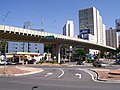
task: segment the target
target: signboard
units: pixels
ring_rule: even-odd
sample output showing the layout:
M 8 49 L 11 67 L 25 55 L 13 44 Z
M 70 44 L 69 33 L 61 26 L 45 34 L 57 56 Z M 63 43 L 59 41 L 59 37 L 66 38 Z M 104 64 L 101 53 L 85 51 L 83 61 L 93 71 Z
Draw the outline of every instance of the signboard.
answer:
M 79 38 L 82 39 L 89 40 L 90 29 L 83 29 L 79 31 L 81 32 L 80 33 Z
M 120 19 L 116 19 L 115 24 L 116 22 L 116 31 L 119 32 L 120 32 Z
M 81 39 L 89 40 L 89 34 L 80 34 L 79 37 Z
M 46 36 L 47 39 L 51 39 L 49 40 L 56 38 L 53 36 Z
M 80 29 L 80 34 L 90 34 L 90 29 L 82 29 L 81 31 Z

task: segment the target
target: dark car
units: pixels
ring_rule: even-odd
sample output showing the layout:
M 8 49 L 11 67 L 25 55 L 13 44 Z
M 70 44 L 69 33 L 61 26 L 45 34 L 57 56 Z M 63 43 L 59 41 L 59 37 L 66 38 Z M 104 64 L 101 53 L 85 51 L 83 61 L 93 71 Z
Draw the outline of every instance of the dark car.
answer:
M 77 65 L 84 65 L 83 61 L 81 60 L 79 61 L 77 61 Z
M 98 60 L 96 60 L 93 62 L 93 66 L 98 67 L 102 67 L 102 61 Z
M 118 59 L 114 62 L 117 64 L 120 64 L 120 59 Z

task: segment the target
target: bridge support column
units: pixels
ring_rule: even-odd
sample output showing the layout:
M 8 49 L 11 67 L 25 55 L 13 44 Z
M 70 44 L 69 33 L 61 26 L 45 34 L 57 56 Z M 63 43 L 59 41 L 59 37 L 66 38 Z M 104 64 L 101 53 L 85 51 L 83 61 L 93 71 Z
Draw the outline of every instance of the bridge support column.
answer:
M 53 44 L 52 47 L 52 54 L 53 58 L 55 55 L 59 64 L 60 62 L 60 49 L 61 45 L 59 44 Z

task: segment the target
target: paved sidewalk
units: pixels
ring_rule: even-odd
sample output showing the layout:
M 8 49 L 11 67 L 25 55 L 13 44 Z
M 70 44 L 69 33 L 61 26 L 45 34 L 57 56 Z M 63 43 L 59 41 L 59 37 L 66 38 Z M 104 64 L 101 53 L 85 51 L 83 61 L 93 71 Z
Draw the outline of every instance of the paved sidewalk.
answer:
M 119 80 L 120 82 L 120 68 L 115 70 L 109 69 L 99 68 L 95 68 L 97 69 L 90 69 L 96 72 L 97 74 L 97 79 L 103 81 L 113 81 L 117 80 L 118 81 Z
M 43 70 L 39 68 L 40 69 L 36 68 L 29 67 L 21 66 L 6 66 L 6 71 L 4 66 L 0 66 L 0 76 L 4 75 L 13 76 L 17 76 L 31 74 L 40 72 L 44 71 Z

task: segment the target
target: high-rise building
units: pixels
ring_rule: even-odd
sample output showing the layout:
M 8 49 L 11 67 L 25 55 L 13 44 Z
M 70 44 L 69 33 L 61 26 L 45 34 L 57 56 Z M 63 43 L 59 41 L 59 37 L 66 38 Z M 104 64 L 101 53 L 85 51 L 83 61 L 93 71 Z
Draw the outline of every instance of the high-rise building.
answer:
M 105 31 L 105 25 L 103 29 L 103 27 L 102 18 L 99 13 L 99 11 L 94 7 L 90 7 L 92 8 L 88 8 L 79 10 L 79 30 L 91 29 L 90 30 L 90 34 L 94 35 L 95 37 L 95 42 L 96 42 L 103 45 L 104 44 L 105 45 L 103 40 L 104 40 L 105 37 L 103 35 L 105 34 L 103 34 Z
M 116 29 L 109 28 L 111 29 L 107 30 L 106 31 L 106 45 L 109 46 L 116 48 L 119 47 L 118 37 L 118 33 L 116 33 Z
M 63 29 L 63 35 L 67 36 L 74 37 L 74 25 L 73 21 L 67 21 L 64 26 Z
M 120 34 L 118 37 L 119 47 L 120 45 Z
M 8 42 L 8 53 L 13 52 L 34 52 L 43 54 L 44 52 L 44 44 L 35 43 L 21 42 Z
M 103 25 L 102 29 L 103 27 L 103 35 L 102 42 L 103 40 L 103 45 L 106 46 L 106 28 L 104 24 Z

